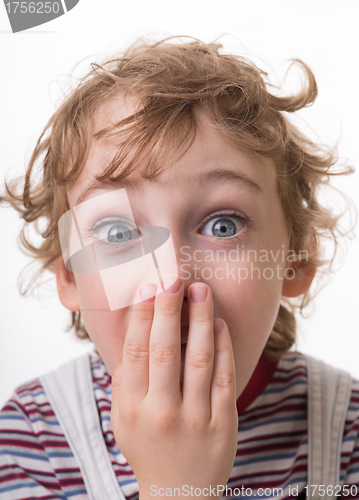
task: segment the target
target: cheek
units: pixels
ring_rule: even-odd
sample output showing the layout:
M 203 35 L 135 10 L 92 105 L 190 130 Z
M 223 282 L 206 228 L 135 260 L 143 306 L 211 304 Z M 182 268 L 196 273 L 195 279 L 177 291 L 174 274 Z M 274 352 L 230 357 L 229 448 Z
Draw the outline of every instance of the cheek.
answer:
M 85 273 L 81 274 L 75 273 L 75 277 L 79 302 L 81 311 L 110 311 L 108 302 L 101 278 L 99 273 L 87 274 Z
M 94 343 L 108 370 L 110 376 L 122 355 L 123 347 L 128 326 L 129 318 L 129 308 L 118 310 L 112 312 L 84 311 L 81 314 L 88 333 L 91 339 Z
M 126 333 L 128 328 L 130 307 L 120 309 L 112 311 L 110 310 L 102 282 L 98 274 L 76 274 L 76 281 L 80 305 L 81 315 L 87 331 L 92 341 L 95 345 L 105 364 L 110 374 L 111 374 L 119 359 L 122 355 L 122 351 Z
M 227 280 L 216 284 L 216 299 L 219 310 L 214 312 L 219 315 L 222 313 L 229 326 L 233 341 L 244 344 L 252 345 L 259 341 L 260 346 L 264 345 L 271 331 L 276 318 L 280 302 L 282 281 L 276 274 L 272 277 L 272 268 L 268 268 L 262 264 L 258 263 L 247 263 L 240 267 L 238 275 L 236 265 L 236 279 Z
M 215 299 L 215 316 L 223 318 L 227 323 L 231 337 L 236 369 L 237 396 L 241 393 L 248 381 L 256 365 L 271 332 L 276 319 L 281 297 L 281 278 L 275 274 L 271 279 L 272 273 L 266 269 L 274 268 L 266 263 L 250 262 L 231 264 L 235 274 L 235 279 L 231 278 L 222 281 L 218 280 L 208 283 L 212 288 Z M 265 276 L 271 278 L 266 280 Z

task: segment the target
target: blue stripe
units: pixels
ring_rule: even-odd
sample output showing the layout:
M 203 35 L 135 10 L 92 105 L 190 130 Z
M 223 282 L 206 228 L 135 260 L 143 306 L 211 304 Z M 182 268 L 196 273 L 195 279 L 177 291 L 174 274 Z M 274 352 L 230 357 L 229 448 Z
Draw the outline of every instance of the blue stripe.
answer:
M 32 488 L 39 487 L 44 488 L 43 486 L 38 483 L 34 482 L 30 482 L 25 484 L 24 483 L 20 483 L 0 489 L 0 493 L 9 492 L 9 491 L 13 491 L 25 488 Z M 53 497 L 54 499 L 58 498 L 59 499 L 66 500 L 67 497 L 61 493 L 60 492 L 56 492 L 56 496 L 54 493 Z M 48 491 L 50 494 L 50 490 L 45 490 Z M 74 494 L 73 492 L 72 495 Z
M 264 457 L 260 457 L 244 460 L 238 459 L 240 460 L 235 460 L 234 465 L 235 466 L 245 465 L 260 462 L 283 459 L 291 458 L 297 455 L 297 449 L 295 452 L 289 453 L 276 454 L 268 455 Z M 263 475 L 263 471 L 259 471 L 259 475 Z
M 76 490 L 69 492 L 66 491 L 66 496 L 62 498 L 66 499 L 65 500 L 70 497 L 81 494 L 86 494 L 87 492 L 87 490 L 85 489 L 79 489 L 81 490 Z
M 0 413 L 0 420 L 20 420 L 25 421 L 25 418 L 23 416 L 17 415 L 1 415 Z
M 0 488 L 0 493 L 11 491 L 15 491 L 14 490 L 23 488 L 27 487 L 31 488 L 39 486 L 39 484 L 34 482 L 30 482 L 25 484 L 24 483 L 20 483 L 10 486 L 8 486 L 4 488 Z
M 59 426 L 59 422 L 57 420 L 55 416 L 55 418 L 56 419 L 52 421 L 42 417 L 35 417 L 31 418 L 29 417 L 31 423 L 40 422 L 38 421 L 43 422 L 49 425 Z M 53 418 L 54 418 L 54 417 L 50 417 Z
M 114 451 L 108 448 L 109 453 L 111 453 L 113 455 L 117 456 L 121 454 L 122 453 L 118 450 L 119 451 Z
M 269 424 L 280 422 L 285 422 L 296 421 L 305 420 L 307 419 L 307 415 L 305 413 L 304 415 L 287 417 L 280 417 L 269 420 L 261 421 L 254 424 L 245 426 L 241 423 L 240 424 L 237 431 L 241 432 L 252 429 L 257 427 L 271 425 Z
M 343 444 L 345 442 L 351 441 L 355 441 L 357 439 L 358 435 L 357 433 L 354 435 L 350 435 L 346 436 L 343 440 Z
M 282 359 L 284 365 L 287 362 L 291 361 L 304 360 L 304 359 L 303 355 L 298 355 L 291 357 L 287 357 L 286 355 L 286 357 Z
M 59 426 L 59 424 L 55 417 L 50 417 L 56 419 L 52 421 L 47 419 L 43 417 L 31 417 L 27 415 L 31 423 L 37 422 L 39 421 L 44 422 L 50 425 L 55 425 Z M 21 415 L 1 415 L 0 413 L 0 419 L 3 420 L 20 420 L 25 421 L 25 418 Z
M 74 458 L 74 456 L 72 452 L 71 451 L 69 452 L 48 452 L 48 456 L 51 457 L 70 457 Z
M 45 395 L 45 393 L 43 390 L 39 390 L 36 392 L 34 392 L 29 389 L 25 392 L 21 394 L 17 394 L 17 397 L 18 395 L 19 399 L 22 399 L 30 396 L 31 397 L 35 397 L 41 395 Z
M 297 385 L 307 385 L 307 381 L 303 380 L 298 380 L 300 381 L 296 381 L 289 383 L 291 384 L 286 384 L 280 387 L 270 387 L 270 385 L 269 384 L 269 388 L 264 390 L 262 393 L 263 394 L 267 394 L 284 392 L 286 390 Z
M 119 482 L 120 486 L 124 486 L 128 484 L 135 483 L 137 483 L 137 479 L 135 477 L 134 479 L 122 480 L 123 481 L 119 480 Z
M 4 449 L 6 450 L 0 450 L 0 456 L 3 455 L 15 456 L 27 458 L 32 458 L 38 460 L 50 462 L 49 461 L 47 457 L 48 456 L 43 456 L 37 455 L 30 453 L 19 452 L 12 450 L 8 450 Z
M 96 387 L 95 385 L 94 390 L 95 391 L 102 391 L 109 395 L 111 395 L 111 389 L 106 389 L 102 387 L 98 387 L 100 386 Z

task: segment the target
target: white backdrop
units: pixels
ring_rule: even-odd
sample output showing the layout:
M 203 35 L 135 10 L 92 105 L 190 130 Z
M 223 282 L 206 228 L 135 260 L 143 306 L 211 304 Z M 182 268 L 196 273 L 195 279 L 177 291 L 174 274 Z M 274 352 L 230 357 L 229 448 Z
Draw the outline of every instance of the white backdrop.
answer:
M 79 4 L 65 16 L 27 32 L 12 34 L 3 3 L 0 7 L 0 110 L 0 184 L 7 174 L 21 173 L 38 136 L 54 110 L 73 67 L 84 57 L 92 56 L 75 71 L 77 75 L 101 54 L 114 52 L 141 35 L 149 35 L 158 39 L 168 35 L 186 35 L 198 37 L 208 42 L 223 34 L 222 42 L 227 50 L 253 57 L 257 63 L 272 74 L 274 78 L 283 76 L 288 65 L 284 61 L 296 57 L 303 59 L 314 71 L 319 87 L 319 96 L 314 106 L 301 112 L 301 116 L 324 142 L 333 143 L 340 138 L 339 154 L 354 166 L 358 164 L 358 59 L 359 36 L 357 25 L 359 10 L 357 0 L 343 2 L 292 0 L 233 1 L 183 0 L 176 2 L 153 0 L 137 0 L 134 8 L 128 8 L 129 3 L 116 0 L 80 0 Z M 17 290 L 16 282 L 19 272 L 28 261 L 17 248 L 16 239 L 21 223 L 12 209 L 0 208 L 1 243 L 0 248 L 0 407 L 17 385 L 45 372 L 89 349 L 91 345 L 75 340 L 73 333 L 63 332 L 70 316 L 57 299 L 54 277 L 39 298 L 21 298 Z M 323 291 L 319 294 L 310 317 L 299 320 L 297 349 L 350 371 L 359 379 L 359 336 L 358 319 L 359 243 L 357 238 L 349 242 L 344 262 Z M 355 175 L 337 180 L 336 185 L 359 205 L 359 170 Z

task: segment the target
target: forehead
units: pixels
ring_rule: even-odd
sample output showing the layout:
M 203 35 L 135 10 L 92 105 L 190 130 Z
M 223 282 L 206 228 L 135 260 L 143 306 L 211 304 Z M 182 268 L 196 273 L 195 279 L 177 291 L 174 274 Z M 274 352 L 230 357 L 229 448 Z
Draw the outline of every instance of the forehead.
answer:
M 134 96 L 130 95 L 124 95 L 123 93 L 119 93 L 104 101 L 100 106 L 99 106 L 94 114 L 94 134 L 104 128 L 111 126 L 130 115 L 136 112 L 141 106 Z
M 275 174 L 274 167 L 271 161 L 262 157 L 251 155 L 247 153 L 222 133 L 218 125 L 214 123 L 203 109 L 198 108 L 195 113 L 196 117 L 197 129 L 195 140 L 190 148 L 182 158 L 170 169 L 164 169 L 158 179 L 161 183 L 167 184 L 175 179 L 177 184 L 192 186 L 205 179 L 207 174 L 217 178 L 224 177 L 220 173 L 233 172 L 244 176 L 255 185 L 260 187 L 259 191 L 275 191 Z M 120 130 L 115 135 L 105 136 L 98 140 L 93 141 L 88 160 L 79 180 L 67 188 L 70 205 L 74 206 L 84 192 L 93 184 L 96 177 L 102 174 L 117 152 L 124 132 Z M 94 134 L 105 128 L 111 127 L 139 109 L 139 105 L 133 97 L 125 97 L 121 94 L 103 103 L 94 114 Z M 133 181 L 139 189 L 144 188 L 149 181 L 144 179 L 141 175 L 141 164 L 138 169 L 129 175 L 122 187 L 130 186 Z M 230 180 L 229 174 L 226 180 Z M 217 176 L 212 174 L 217 172 Z

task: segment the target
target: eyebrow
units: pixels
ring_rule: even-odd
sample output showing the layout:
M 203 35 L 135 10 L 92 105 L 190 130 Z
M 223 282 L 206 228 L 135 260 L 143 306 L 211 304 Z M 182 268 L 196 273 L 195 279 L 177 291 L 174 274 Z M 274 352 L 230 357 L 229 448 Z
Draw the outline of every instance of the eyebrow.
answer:
M 244 174 L 233 170 L 227 169 L 223 169 L 219 170 L 215 170 L 205 173 L 200 176 L 198 180 L 200 183 L 205 182 L 211 182 L 215 184 L 219 184 L 223 182 L 235 182 L 244 185 L 248 186 L 253 192 L 258 193 L 264 192 L 261 187 L 251 179 Z
M 81 203 L 93 192 L 100 189 L 110 188 L 111 190 L 115 190 L 128 187 L 127 188 L 135 190 L 138 190 L 138 182 L 132 181 L 129 179 L 124 179 L 121 181 L 117 182 L 109 180 L 109 179 L 101 181 L 95 179 L 85 190 L 79 197 L 76 202 L 76 206 Z
M 222 169 L 203 173 L 196 178 L 197 184 L 203 185 L 204 183 L 219 184 L 231 182 L 235 182 L 239 184 L 244 185 L 251 189 L 255 193 L 259 194 L 263 191 L 261 187 L 251 179 L 244 174 L 230 169 Z M 101 189 L 108 188 L 115 190 L 123 188 L 129 188 L 137 191 L 139 190 L 138 181 L 132 181 L 129 179 L 124 179 L 121 181 L 117 182 L 109 180 L 99 181 L 95 179 L 78 198 L 76 204 L 77 205 L 83 202 L 88 197 L 91 192 Z

